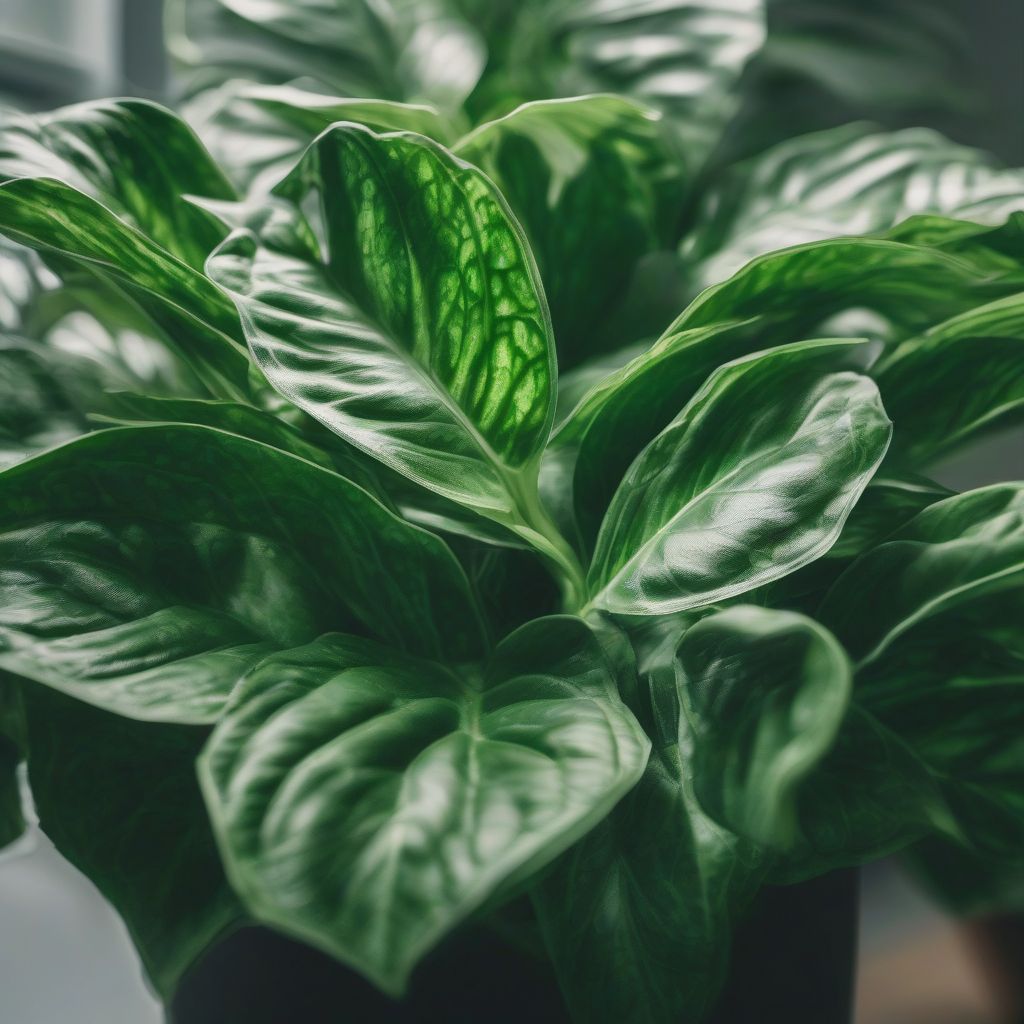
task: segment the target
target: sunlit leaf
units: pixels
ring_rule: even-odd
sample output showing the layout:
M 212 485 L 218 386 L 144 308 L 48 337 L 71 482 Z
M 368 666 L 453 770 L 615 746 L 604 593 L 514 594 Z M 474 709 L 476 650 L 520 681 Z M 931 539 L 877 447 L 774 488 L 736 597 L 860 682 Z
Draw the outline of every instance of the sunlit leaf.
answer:
M 659 615 L 714 603 L 735 596 L 793 571 L 824 553 L 837 539 L 843 524 L 885 453 L 892 430 L 872 381 L 855 373 L 828 373 L 857 350 L 856 342 L 818 341 L 784 346 L 730 363 L 715 373 L 675 420 L 641 453 L 616 492 L 602 525 L 588 579 L 593 606 L 625 615 Z M 765 407 L 758 399 L 765 394 L 786 394 L 786 402 Z

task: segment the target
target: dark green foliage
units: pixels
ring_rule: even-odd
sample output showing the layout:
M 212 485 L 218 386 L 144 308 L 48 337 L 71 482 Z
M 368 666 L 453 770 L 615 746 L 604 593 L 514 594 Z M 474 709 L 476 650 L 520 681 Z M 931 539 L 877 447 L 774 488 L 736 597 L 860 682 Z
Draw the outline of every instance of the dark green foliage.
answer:
M 961 906 L 1013 905 L 1024 888 L 1023 485 L 1004 484 L 955 495 L 927 476 L 957 446 L 1020 422 L 1024 395 L 1024 175 L 930 133 L 847 126 L 780 142 L 777 125 L 800 120 L 781 87 L 761 138 L 751 131 L 751 82 L 813 79 L 834 92 L 879 85 L 878 103 L 894 81 L 865 9 L 782 0 L 760 0 L 428 0 L 179 0 L 168 7 L 173 50 L 187 72 L 186 119 L 145 101 L 105 101 L 0 123 L 0 671 L 0 828 L 0 845 L 20 836 L 22 760 L 45 831 L 121 912 L 162 995 L 223 930 L 254 919 L 320 947 L 397 996 L 420 959 L 454 927 L 526 904 L 580 1024 L 672 1024 L 706 1015 L 727 971 L 732 924 L 766 881 L 793 881 L 913 846 L 923 874 Z M 925 5 L 912 4 L 900 57 L 937 52 Z

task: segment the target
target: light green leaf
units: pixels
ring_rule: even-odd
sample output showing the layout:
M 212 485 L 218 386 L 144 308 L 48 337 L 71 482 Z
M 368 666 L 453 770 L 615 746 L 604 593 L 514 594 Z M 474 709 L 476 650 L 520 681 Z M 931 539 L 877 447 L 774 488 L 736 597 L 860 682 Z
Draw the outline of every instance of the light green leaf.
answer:
M 812 619 L 790 612 L 741 605 L 704 618 L 685 633 L 677 654 L 684 705 L 694 737 L 693 777 L 696 794 L 707 813 L 734 831 L 762 844 L 786 847 L 798 836 L 797 801 L 800 788 L 832 746 L 845 715 L 853 679 L 848 658 L 834 637 Z
M 0 120 L 0 179 L 53 177 L 97 200 L 171 254 L 198 270 L 211 250 L 224 238 L 217 221 L 183 197 L 188 193 L 226 201 L 235 198 L 231 186 L 187 124 L 165 108 L 144 100 L 104 100 L 78 104 L 42 114 L 5 113 Z
M 59 181 L 43 178 L 22 178 L 0 183 L 0 233 L 41 251 L 63 268 L 72 267 L 124 293 L 153 321 L 193 369 L 214 396 L 245 400 L 250 394 L 250 364 L 242 344 L 237 315 L 228 299 L 201 274 L 159 247 L 96 200 Z
M 29 780 L 41 827 L 62 854 L 93 883 L 121 915 L 141 957 L 148 978 L 161 996 L 170 997 L 185 970 L 222 934 L 241 923 L 243 911 L 224 876 L 195 775 L 195 758 L 208 731 L 193 727 L 138 722 L 107 713 L 42 688 L 25 688 L 30 747 Z
M 917 128 L 887 133 L 872 133 L 866 125 L 849 125 L 788 140 L 737 170 L 704 198 L 703 211 L 684 247 L 684 255 L 693 265 L 698 282 L 704 286 L 723 281 L 752 259 L 770 251 L 840 235 L 862 235 L 885 231 L 912 215 L 928 213 L 991 225 L 1003 223 L 1012 212 L 1024 210 L 1024 171 L 1001 169 L 987 153 L 954 144 L 931 130 Z
M 537 870 L 600 820 L 640 777 L 650 744 L 615 692 L 614 676 L 591 632 L 579 619 L 537 620 L 502 642 L 484 669 L 451 669 L 402 659 L 390 651 L 337 635 L 267 662 L 248 677 L 200 761 L 201 780 L 232 881 L 255 916 L 315 944 L 355 967 L 387 992 L 399 995 L 412 968 L 426 951 L 499 888 Z
M 454 153 L 480 167 L 494 180 L 527 231 L 551 307 L 560 368 L 566 369 L 609 344 L 602 333 L 608 319 L 622 302 L 639 260 L 657 247 L 660 236 L 673 227 L 673 213 L 660 202 L 659 192 L 670 185 L 667 151 L 659 136 L 658 113 L 612 94 L 525 103 L 507 116 L 480 126 L 454 146 Z M 672 183 L 673 191 L 679 193 L 678 181 Z
M 363 628 L 399 649 L 464 659 L 481 647 L 479 617 L 461 570 L 440 540 L 403 522 L 346 479 L 273 448 L 206 427 L 171 425 L 114 429 L 93 434 L 8 469 L 1 476 L 0 667 L 127 716 L 164 721 L 201 722 L 215 719 L 239 677 L 270 653 L 304 643 L 331 627 Z
M 352 99 L 325 95 L 289 85 L 263 86 L 231 81 L 190 106 L 189 117 L 219 163 L 237 184 L 258 193 L 272 187 L 289 171 L 308 144 L 325 129 L 338 121 L 357 122 L 377 131 L 414 131 L 446 144 L 454 138 L 454 131 L 435 108 L 420 104 L 409 104 L 380 99 Z
M 921 466 L 990 431 L 1019 423 L 1024 413 L 1024 294 L 1019 293 L 989 304 L 981 305 L 935 327 L 919 337 L 909 339 L 883 355 L 871 370 L 885 399 L 887 409 L 900 428 L 895 435 L 892 458 L 904 465 Z
M 373 96 L 385 99 L 435 102 L 447 108 L 456 108 L 477 83 L 487 55 L 475 31 L 459 16 L 457 5 L 440 0 L 339 0 L 326 4 L 318 0 L 168 0 L 166 25 L 169 50 L 187 76 L 188 90 L 193 93 L 236 77 L 267 83 L 285 83 L 302 74 L 337 96 Z
M 290 176 L 276 190 L 261 233 L 236 233 L 210 261 L 209 271 L 236 299 L 255 360 L 276 390 L 348 441 L 419 484 L 504 525 L 564 561 L 557 536 L 544 519 L 536 495 L 537 464 L 553 417 L 555 373 L 549 314 L 523 232 L 488 179 L 425 137 L 400 133 L 379 135 L 355 124 L 338 124 L 319 137 Z
M 816 341 L 784 346 L 730 363 L 715 373 L 676 419 L 640 454 L 613 499 L 600 532 L 588 579 L 592 606 L 621 614 L 659 615 L 719 602 L 779 578 L 820 556 L 835 542 L 848 515 L 883 457 L 892 431 L 872 381 L 853 373 L 827 373 L 850 358 L 858 343 L 849 341 Z M 765 397 L 786 394 L 785 404 Z

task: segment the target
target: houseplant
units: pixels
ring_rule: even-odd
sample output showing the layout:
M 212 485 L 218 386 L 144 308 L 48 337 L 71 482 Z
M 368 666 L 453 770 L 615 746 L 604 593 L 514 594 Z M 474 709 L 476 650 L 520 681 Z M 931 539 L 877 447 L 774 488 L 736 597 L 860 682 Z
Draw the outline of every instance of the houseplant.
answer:
M 418 961 L 457 928 L 482 927 L 550 960 L 574 1020 L 696 1021 L 711 1013 L 727 970 L 730 934 L 765 885 L 797 884 L 926 840 L 998 866 L 1009 893 L 1021 870 L 1016 691 L 1020 676 L 1021 484 L 953 494 L 921 474 L 950 450 L 1018 419 L 1022 405 L 1024 175 L 928 132 L 842 127 L 730 157 L 730 127 L 745 103 L 741 73 L 766 40 L 760 4 L 407 5 L 315 5 L 232 1 L 171 7 L 174 49 L 195 70 L 184 109 L 209 148 L 177 114 L 146 101 L 111 101 L 4 119 L 0 156 L 5 387 L 0 582 L 4 838 L 21 829 L 14 766 L 23 757 L 43 828 L 122 912 L 155 987 L 169 998 L 199 955 L 239 924 L 257 920 L 322 950 L 397 998 Z

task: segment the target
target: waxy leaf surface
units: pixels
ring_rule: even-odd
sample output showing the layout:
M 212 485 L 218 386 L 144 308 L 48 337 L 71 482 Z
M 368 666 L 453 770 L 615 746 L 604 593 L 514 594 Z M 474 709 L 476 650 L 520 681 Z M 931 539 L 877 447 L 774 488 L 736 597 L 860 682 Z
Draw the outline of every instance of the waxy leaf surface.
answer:
M 248 677 L 201 759 L 201 778 L 231 879 L 255 916 L 333 953 L 394 995 L 402 991 L 411 968 L 436 941 L 502 886 L 543 866 L 602 818 L 643 772 L 650 742 L 616 694 L 612 671 L 590 629 L 578 619 L 538 619 L 503 641 L 484 668 L 451 668 L 400 659 L 389 651 L 336 634 L 266 662 Z
M 1024 415 L 1024 294 L 1019 293 L 992 303 L 981 305 L 935 327 L 920 336 L 906 340 L 883 356 L 871 369 L 885 399 L 887 409 L 899 427 L 891 458 L 907 466 L 923 466 L 989 431 L 1017 424 Z
M 1024 707 L 1019 695 L 1024 668 L 1018 628 L 1024 605 L 1024 502 L 1020 484 L 1003 484 L 950 497 L 927 508 L 877 548 L 860 558 L 839 578 L 820 608 L 820 618 L 835 632 L 856 662 L 852 713 L 841 730 L 834 750 L 801 795 L 799 813 L 808 848 L 798 852 L 789 877 L 798 877 L 879 856 L 932 832 L 951 837 L 996 857 L 1018 857 L 1024 831 L 1021 779 L 1024 775 L 1024 749 L 1018 740 Z
M 160 328 L 214 396 L 243 399 L 250 395 L 250 368 L 235 310 L 228 299 L 203 275 L 160 247 L 97 200 L 60 181 L 44 178 L 22 178 L 0 183 L 0 233 L 45 253 L 63 268 L 70 267 L 124 293 Z
M 0 666 L 126 716 L 167 721 L 198 722 L 214 720 L 241 674 L 272 652 L 307 642 L 330 627 L 360 627 L 401 649 L 459 658 L 477 652 L 481 643 L 479 618 L 462 571 L 440 540 L 396 518 L 367 493 L 336 474 L 254 441 L 198 426 L 155 426 L 116 429 L 93 434 L 13 467 L 0 476 L 0 541 L 4 554 L 0 590 Z
M 841 235 L 863 235 L 884 231 L 913 215 L 931 213 L 986 224 L 1000 224 L 1013 212 L 1024 209 L 1024 171 L 1000 169 L 988 154 L 955 144 L 932 131 L 918 128 L 871 135 L 861 124 L 803 136 L 783 143 L 735 171 L 726 183 L 711 191 L 704 201 L 707 212 L 684 245 L 684 255 L 696 263 L 700 283 L 707 286 L 726 279 L 755 257 L 780 248 Z
M 547 308 L 525 238 L 497 191 L 483 175 L 424 137 L 400 133 L 379 135 L 355 124 L 340 124 L 322 134 L 279 188 L 262 234 L 236 233 L 210 261 L 210 272 L 236 299 L 253 355 L 268 379 L 283 395 L 349 441 L 424 486 L 501 522 L 521 523 L 520 506 L 535 488 L 536 464 L 554 413 L 554 359 Z
M 818 341 L 785 346 L 732 362 L 716 372 L 688 406 L 637 458 L 614 497 L 599 535 L 588 579 L 593 606 L 622 614 L 660 615 L 715 603 L 786 575 L 824 553 L 837 538 L 845 520 L 886 452 L 891 429 L 873 382 L 855 373 L 827 373 L 859 346 L 854 342 Z M 787 401 L 765 408 L 759 399 L 766 394 L 786 394 Z
M 234 199 L 233 189 L 188 125 L 170 111 L 144 100 L 105 100 L 83 103 L 40 114 L 7 113 L 0 120 L 0 179 L 53 177 L 92 197 L 179 259 L 200 270 L 210 251 L 223 239 L 223 233 L 216 221 L 184 196 L 196 195 L 222 200 Z
M 801 785 L 832 746 L 847 709 L 852 682 L 849 661 L 836 639 L 813 620 L 794 613 L 741 605 L 704 618 L 685 633 L 677 651 L 681 691 L 694 738 L 693 776 L 696 793 L 707 813 L 733 830 L 765 845 L 786 846 L 793 842 L 797 829 L 796 800 Z
M 678 1020 L 702 1019 L 712 1006 L 726 974 L 732 922 L 753 897 L 769 863 L 758 847 L 715 822 L 701 807 L 694 793 L 691 766 L 695 739 L 681 711 L 672 660 L 681 625 L 670 623 L 655 642 L 638 645 L 639 695 L 654 745 L 644 777 L 599 826 L 564 855 L 534 890 L 534 904 L 572 1019 L 600 1024 L 675 1024 Z

